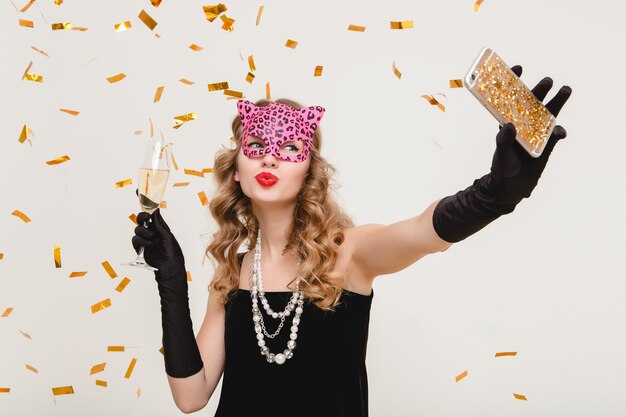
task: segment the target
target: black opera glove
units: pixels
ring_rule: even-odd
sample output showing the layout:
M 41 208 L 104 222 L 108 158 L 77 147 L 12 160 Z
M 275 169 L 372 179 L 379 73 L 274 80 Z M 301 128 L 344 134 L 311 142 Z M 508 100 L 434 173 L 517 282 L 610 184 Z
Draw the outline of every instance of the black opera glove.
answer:
M 442 199 L 437 205 L 433 213 L 433 225 L 440 238 L 451 243 L 456 243 L 475 233 L 500 216 L 512 212 L 521 200 L 530 196 L 538 181 L 557 142 L 566 137 L 567 133 L 562 126 L 556 125 L 540 157 L 534 158 L 527 153 L 516 140 L 516 128 L 511 122 L 502 127 L 496 137 L 496 149 L 493 156 L 490 173 L 476 180 L 470 187 Z M 551 101 L 546 104 L 546 108 L 556 117 L 572 93 L 571 87 L 563 86 Z M 542 102 L 553 85 L 552 78 L 545 77 L 531 91 Z M 520 65 L 510 68 L 519 77 L 523 71 Z

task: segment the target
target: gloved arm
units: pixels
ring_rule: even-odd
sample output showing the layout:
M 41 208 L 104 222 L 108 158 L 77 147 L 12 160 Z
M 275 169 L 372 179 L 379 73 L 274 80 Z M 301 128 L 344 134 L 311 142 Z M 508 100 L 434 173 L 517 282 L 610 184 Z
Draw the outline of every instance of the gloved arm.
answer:
M 139 226 L 135 228 L 135 235 L 132 239 L 133 246 L 138 253 L 140 246 L 145 246 L 144 257 L 148 264 L 159 269 L 155 273 L 161 304 L 164 355 L 166 372 L 170 377 L 183 378 L 196 374 L 203 368 L 203 364 L 193 330 L 189 307 L 187 278 L 183 253 L 175 237 L 157 209 L 151 216 L 143 211 L 136 216 Z M 147 221 L 148 228 L 142 226 Z
M 435 208 L 432 220 L 434 229 L 443 240 L 452 243 L 458 242 L 475 233 L 500 216 L 512 212 L 521 200 L 530 196 L 538 181 L 557 142 L 568 135 L 562 126 L 556 126 L 541 156 L 537 158 L 530 157 L 515 139 L 516 135 L 515 126 L 510 123 L 502 127 L 496 137 L 497 146 L 492 161 L 490 173 L 474 181 L 470 187 L 442 199 Z M 556 117 L 573 91 L 565 85 L 545 107 Z M 532 91 L 540 101 L 544 100 L 553 83 L 551 79 L 546 76 Z M 519 78 L 522 72 L 521 66 L 513 66 L 512 69 Z

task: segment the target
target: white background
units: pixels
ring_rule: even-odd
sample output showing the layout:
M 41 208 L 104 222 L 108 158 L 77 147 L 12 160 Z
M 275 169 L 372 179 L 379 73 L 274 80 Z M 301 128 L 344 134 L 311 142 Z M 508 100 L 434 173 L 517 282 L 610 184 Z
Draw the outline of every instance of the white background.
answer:
M 163 215 L 181 243 L 191 275 L 190 302 L 196 333 L 203 319 L 212 267 L 201 259 L 215 224 L 196 194 L 204 190 L 210 199 L 214 181 L 183 174 L 182 169 L 211 168 L 216 150 L 229 145 L 231 119 L 236 115 L 236 102 L 206 88 L 209 83 L 226 81 L 252 101 L 265 97 L 265 82 L 271 82 L 272 98 L 286 97 L 328 109 L 321 125 L 324 141 L 322 153 L 338 168 L 339 201 L 357 223 L 391 223 L 417 215 L 433 201 L 464 188 L 489 171 L 498 124 L 465 89 L 449 89 L 448 80 L 462 78 L 482 46 L 491 45 L 509 65 L 523 65 L 523 80 L 532 88 L 543 76 L 551 76 L 556 84 L 548 99 L 565 83 L 574 89 L 558 120 L 569 136 L 558 144 L 534 193 L 514 211 L 446 252 L 429 256 L 402 272 L 375 280 L 368 352 L 370 416 L 622 416 L 626 414 L 625 232 L 624 207 L 626 149 L 623 26 L 625 7 L 620 1 L 485 1 L 477 13 L 471 1 L 305 1 L 228 2 L 226 16 L 236 19 L 232 33 L 221 29 L 222 20 L 206 21 L 200 2 L 164 0 L 157 10 L 147 1 L 66 1 L 59 7 L 51 0 L 39 0 L 24 14 L 6 0 L 0 4 L 2 63 L 0 70 L 2 153 L 0 183 L 0 314 L 12 306 L 14 312 L 0 320 L 0 386 L 12 389 L 0 395 L 0 416 L 180 416 L 173 402 L 163 367 L 159 298 L 152 273 L 118 265 L 133 258 L 131 214 L 140 211 L 135 194 L 137 170 L 150 129 L 148 120 L 172 143 L 181 170 L 172 172 L 169 183 L 191 181 L 188 187 L 168 188 Z M 444 113 L 419 96 L 443 92 Z M 68 21 L 89 31 L 51 31 L 51 24 Z M 20 80 L 30 60 L 32 73 L 43 75 L 43 84 Z M 198 118 L 174 131 L 174 117 L 193 112 Z M 137 17 L 143 8 L 159 23 L 152 32 Z M 24 123 L 33 130 L 32 146 L 17 142 Z M 390 30 L 389 21 L 414 20 L 414 29 Z M 92 315 L 90 305 L 109 297 L 113 306 Z M 76 394 L 53 397 L 51 388 L 72 385 Z M 257 66 L 252 84 L 245 82 L 251 53 Z M 214 415 L 220 386 L 201 415 Z M 133 29 L 116 34 L 112 25 L 131 19 Z M 62 247 L 62 268 L 54 268 L 53 246 Z M 120 276 L 112 280 L 100 264 L 107 259 Z M 69 154 L 71 161 L 51 167 L 44 162 Z M 124 276 L 132 280 L 122 294 L 114 290 Z M 106 371 L 90 376 L 90 367 L 106 361 Z M 11 214 L 17 208 L 33 219 L 27 224 Z M 123 377 L 132 358 L 139 360 L 130 379 Z M 127 78 L 111 85 L 105 79 L 123 71 Z M 166 86 L 160 103 L 152 103 L 157 86 Z M 348 24 L 367 26 L 364 33 L 347 31 Z M 123 353 L 106 352 L 109 345 L 128 346 Z M 117 189 L 114 183 L 132 177 L 133 185 Z M 500 351 L 517 351 L 517 357 L 494 358 Z M 20 18 L 34 21 L 33 30 L 17 25 Z M 259 4 L 266 6 L 259 27 L 255 23 Z M 69 279 L 71 271 L 89 271 L 83 278 Z M 284 46 L 288 38 L 300 42 L 295 50 Z M 324 65 L 322 77 L 312 77 L 316 65 Z M 60 112 L 58 108 L 79 110 L 77 117 Z M 403 76 L 396 79 L 391 67 L 394 61 Z M 187 47 L 194 42 L 205 49 L 196 53 Z M 457 383 L 454 378 L 466 369 L 469 376 Z M 96 386 L 95 379 L 108 381 L 108 388 Z M 48 52 L 49 58 L 31 49 L 31 45 Z M 196 82 L 192 87 L 181 83 L 180 77 Z M 513 393 L 525 395 L 529 401 L 515 400 Z

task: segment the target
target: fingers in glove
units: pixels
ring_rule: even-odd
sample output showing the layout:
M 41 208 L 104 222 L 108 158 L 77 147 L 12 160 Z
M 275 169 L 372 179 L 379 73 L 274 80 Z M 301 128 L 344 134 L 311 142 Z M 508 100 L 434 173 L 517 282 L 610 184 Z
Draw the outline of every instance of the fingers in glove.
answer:
M 146 247 L 150 247 L 156 244 L 158 242 L 155 240 L 149 240 L 136 235 L 134 235 L 131 241 L 134 249 L 138 253 L 141 246 Z
M 517 77 L 521 77 L 523 70 L 522 66 L 518 65 L 515 65 L 510 68 L 510 69 L 515 73 Z
M 149 225 L 151 219 L 150 214 L 147 213 L 142 211 L 142 212 L 138 214 L 136 219 L 138 224 L 142 226 L 147 222 Z
M 539 101 L 543 101 L 549 91 L 553 85 L 553 80 L 549 77 L 544 77 L 532 90 L 532 92 Z
M 563 86 L 558 92 L 553 99 L 552 99 L 546 104 L 546 108 L 556 117 L 560 111 L 571 95 L 572 91 L 571 87 L 567 86 Z
M 159 237 L 157 235 L 154 231 L 144 227 L 143 225 L 139 225 L 134 230 L 135 234 L 145 239 L 152 240 L 153 240 Z
M 557 125 L 554 129 L 547 143 L 543 152 L 542 153 L 541 158 L 548 158 L 552 152 L 553 148 L 555 147 L 556 143 L 567 136 L 566 130 L 561 126 Z

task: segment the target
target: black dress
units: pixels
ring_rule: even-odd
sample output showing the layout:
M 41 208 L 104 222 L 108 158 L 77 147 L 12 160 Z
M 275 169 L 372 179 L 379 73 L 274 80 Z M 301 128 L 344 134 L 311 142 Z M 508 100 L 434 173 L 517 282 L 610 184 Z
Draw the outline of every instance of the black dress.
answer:
M 297 416 L 352 417 L 368 417 L 368 388 L 366 367 L 365 363 L 370 309 L 374 293 L 366 296 L 344 289 L 335 312 L 326 312 L 305 299 L 293 357 L 281 365 L 270 363 L 260 353 L 251 313 L 252 303 L 249 290 L 237 289 L 225 305 L 225 365 L 220 398 L 215 417 L 293 417 Z M 294 312 L 285 321 L 279 335 L 272 339 L 265 337 L 265 342 L 271 353 L 281 353 L 286 349 Z M 265 296 L 274 311 L 283 311 L 292 292 L 266 292 Z M 260 307 L 267 330 L 272 335 L 281 321 L 269 318 L 264 309 Z M 243 253 L 239 258 L 241 264 Z

